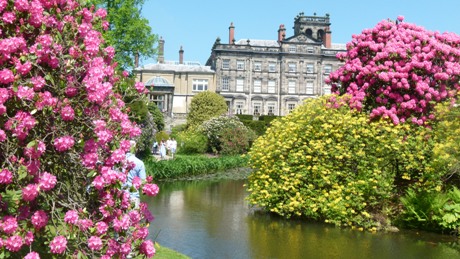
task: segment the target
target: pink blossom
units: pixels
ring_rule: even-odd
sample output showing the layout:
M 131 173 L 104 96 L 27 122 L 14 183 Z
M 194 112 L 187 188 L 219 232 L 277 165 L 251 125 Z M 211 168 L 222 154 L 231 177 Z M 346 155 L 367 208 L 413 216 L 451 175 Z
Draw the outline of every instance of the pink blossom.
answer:
M 95 236 L 91 236 L 88 240 L 88 247 L 92 250 L 94 251 L 98 251 L 102 249 L 103 243 L 102 245 L 102 241 L 99 237 Z
M 71 210 L 67 211 L 64 217 L 64 221 L 67 223 L 76 225 L 78 223 L 79 217 L 78 212 L 74 210 Z
M 40 188 L 44 190 L 44 191 L 48 191 L 52 189 L 53 189 L 57 182 L 57 177 L 47 172 L 44 172 L 40 178 L 39 184 Z
M 16 65 L 16 70 L 22 75 L 27 75 L 31 69 L 32 67 L 32 66 L 31 62 L 27 61 L 23 64 L 20 63 L 22 62 L 17 62 Z
M 135 87 L 138 93 L 145 93 L 147 91 L 143 83 L 141 82 L 136 82 L 135 85 Z
M 72 148 L 74 144 L 74 140 L 72 136 L 63 136 L 65 137 L 56 138 L 54 141 L 54 146 L 57 151 L 62 152 L 66 151 Z
M 46 213 L 42 210 L 38 210 L 40 211 L 36 211 L 31 218 L 31 221 L 35 228 L 38 230 L 44 227 L 45 227 L 48 222 L 48 217 Z
M 130 241 L 127 242 L 122 244 L 121 243 L 120 249 L 120 253 L 124 255 L 128 255 L 131 251 L 132 249 L 131 247 L 132 245 Z
M 40 76 L 35 76 L 37 77 L 32 77 L 31 80 L 32 85 L 33 83 L 33 87 L 35 91 L 40 91 L 42 89 L 46 82 L 44 78 Z
M 55 254 L 62 254 L 65 252 L 67 244 L 67 239 L 63 236 L 57 236 L 50 242 L 49 247 L 50 245 L 50 251 Z
M 134 232 L 133 236 L 135 239 L 139 239 L 142 240 L 146 238 L 147 238 L 149 231 L 147 227 L 142 227 L 138 229 Z
M 7 169 L 2 169 L 2 171 L 0 173 L 0 184 L 10 184 L 12 181 L 13 177 L 12 172 L 11 172 Z
M 155 184 L 148 183 L 144 185 L 142 189 L 144 194 L 148 195 L 149 196 L 155 196 L 157 195 L 159 191 L 159 187 Z
M 25 236 L 24 238 L 25 244 L 29 246 L 30 245 L 33 243 L 34 239 L 34 235 L 32 231 L 28 231 Z
M 70 98 L 76 96 L 78 93 L 78 89 L 74 87 L 67 87 L 65 91 L 66 96 Z
M 136 176 L 136 177 L 133 178 L 132 183 L 135 189 L 139 189 L 141 185 L 142 181 L 141 178 L 140 178 Z
M 70 105 L 65 105 L 61 110 L 61 116 L 64 121 L 71 121 L 73 120 L 75 115 L 74 112 L 74 111 Z
M 105 187 L 106 181 L 105 183 L 104 177 L 103 177 L 99 175 L 95 177 L 92 183 L 92 184 L 97 190 L 101 190 Z
M 8 84 L 13 82 L 14 80 L 14 75 L 12 71 L 6 68 L 5 68 L 1 70 L 0 71 L 0 84 Z
M 6 216 L 3 221 L 2 226 L 1 224 L 3 232 L 10 235 L 14 233 L 17 229 L 18 228 L 18 224 L 16 219 L 15 217 L 7 216 Z
M 11 236 L 6 240 L 4 246 L 5 244 L 6 249 L 10 250 L 8 251 L 16 252 L 20 250 L 23 244 L 23 238 L 17 235 L 12 235 L 14 236 Z
M 23 258 L 26 259 L 40 259 L 40 257 L 38 253 L 36 252 L 30 252 Z
M 140 247 L 140 252 L 146 256 L 148 258 L 150 258 L 154 256 L 156 252 L 153 242 L 150 240 L 145 240 L 147 241 L 143 241 Z
M 16 15 L 12 12 L 4 12 L 2 16 L 2 18 L 3 22 L 7 24 L 11 24 L 14 23 L 15 19 L 16 19 Z
M 400 23 L 401 22 L 404 20 L 404 16 L 400 15 L 398 17 L 397 15 L 397 19 Z
M 102 19 L 106 18 L 107 14 L 107 11 L 103 8 L 99 8 L 95 13 L 96 16 L 102 18 Z
M 17 90 L 16 95 L 19 99 L 32 100 L 35 94 L 33 89 L 31 88 L 20 85 L 19 85 Z
M 102 221 L 96 223 L 96 230 L 97 234 L 102 235 L 106 233 L 108 229 L 108 227 L 107 223 L 106 223 Z
M 22 196 L 23 200 L 28 201 L 33 201 L 38 195 L 39 194 L 38 189 L 39 189 L 37 185 L 38 184 L 28 184 L 26 187 L 22 188 Z
M 81 219 L 78 221 L 78 225 L 81 231 L 85 231 L 89 228 L 93 226 L 93 222 L 89 219 Z
M 122 72 L 123 77 L 128 77 L 129 76 L 129 72 L 125 70 Z

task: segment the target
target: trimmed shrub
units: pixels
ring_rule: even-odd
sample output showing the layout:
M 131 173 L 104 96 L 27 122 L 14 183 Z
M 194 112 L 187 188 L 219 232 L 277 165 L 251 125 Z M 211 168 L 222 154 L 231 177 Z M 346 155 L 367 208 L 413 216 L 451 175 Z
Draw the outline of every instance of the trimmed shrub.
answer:
M 221 153 L 223 148 L 222 143 L 225 142 L 225 152 L 229 154 L 236 154 L 243 151 L 247 149 L 254 138 L 255 134 L 242 123 L 241 123 L 237 117 L 220 116 L 211 119 L 203 123 L 197 130 L 201 132 L 207 137 L 208 141 L 208 152 L 212 152 L 216 154 Z M 234 136 L 235 133 L 238 133 L 238 136 Z
M 187 127 L 190 129 L 194 129 L 199 126 L 204 122 L 212 118 L 220 116 L 226 113 L 228 108 L 224 98 L 220 95 L 216 93 L 208 91 L 204 91 L 199 93 L 194 96 L 191 102 L 190 107 L 189 113 L 187 115 Z

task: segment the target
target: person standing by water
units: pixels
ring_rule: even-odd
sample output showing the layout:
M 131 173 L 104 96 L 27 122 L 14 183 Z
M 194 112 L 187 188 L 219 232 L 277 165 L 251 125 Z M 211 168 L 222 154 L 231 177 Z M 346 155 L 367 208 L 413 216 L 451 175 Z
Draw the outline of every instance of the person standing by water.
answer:
M 177 146 L 177 142 L 173 137 L 171 140 L 171 155 L 173 159 L 175 154 L 176 152 Z
M 146 179 L 146 175 L 145 166 L 142 160 L 141 160 L 135 156 L 136 146 L 136 141 L 130 141 L 131 146 L 130 151 L 126 155 L 127 162 L 129 163 L 128 167 L 130 170 L 127 175 L 127 179 L 124 185 L 123 184 L 123 188 L 129 192 L 131 202 L 135 204 L 135 208 L 138 208 L 140 203 L 140 195 L 138 189 L 140 187 L 135 185 L 139 184 Z
M 164 140 L 161 140 L 160 145 L 160 155 L 161 159 L 165 159 L 166 155 L 166 148 Z

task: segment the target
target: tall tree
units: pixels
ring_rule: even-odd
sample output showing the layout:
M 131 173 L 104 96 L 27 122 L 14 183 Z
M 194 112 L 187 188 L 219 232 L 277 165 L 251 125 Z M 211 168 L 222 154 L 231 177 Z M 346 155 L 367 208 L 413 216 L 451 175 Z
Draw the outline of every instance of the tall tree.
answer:
M 158 36 L 152 32 L 147 19 L 142 17 L 141 13 L 144 0 L 90 0 L 89 3 L 107 9 L 107 19 L 110 24 L 109 29 L 104 33 L 104 37 L 108 45 L 112 46 L 116 49 L 115 60 L 119 63 L 119 67 L 128 70 L 135 67 L 135 60 L 142 58 L 153 57 L 157 51 L 154 46 L 158 40 Z

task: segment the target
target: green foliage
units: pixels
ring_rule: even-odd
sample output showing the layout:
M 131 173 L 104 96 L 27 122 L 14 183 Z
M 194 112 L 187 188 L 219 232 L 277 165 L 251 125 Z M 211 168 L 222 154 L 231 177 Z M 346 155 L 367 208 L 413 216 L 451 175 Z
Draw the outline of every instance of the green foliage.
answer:
M 237 117 L 242 121 L 247 121 L 251 120 L 252 122 L 253 118 L 253 115 L 239 114 L 237 114 L 236 117 Z
M 147 174 L 151 175 L 155 179 L 171 179 L 202 175 L 234 168 L 247 167 L 248 158 L 245 156 L 229 156 L 209 157 L 202 155 L 187 156 L 185 155 L 177 155 L 173 160 L 163 160 L 157 161 L 152 157 L 144 161 Z
M 217 117 L 226 113 L 227 111 L 227 106 L 224 98 L 220 95 L 216 93 L 208 91 L 204 91 L 199 93 L 193 97 L 192 102 L 191 100 L 190 110 L 187 116 L 187 127 L 192 129 L 198 127 L 204 122 L 212 118 Z
M 236 115 L 245 126 L 253 130 L 257 136 L 260 136 L 264 134 L 270 125 L 272 121 L 278 118 L 280 118 L 280 116 L 265 115 L 260 116 L 257 120 L 253 120 L 253 116 L 251 115 Z
M 146 58 L 155 56 L 156 50 L 154 47 L 158 40 L 158 36 L 152 33 L 151 28 L 147 19 L 141 16 L 141 10 L 145 0 L 92 0 L 88 3 L 107 9 L 107 19 L 110 24 L 109 30 L 103 32 L 107 44 L 116 48 L 115 59 L 121 68 L 128 69 L 135 67 L 134 66 L 135 55 Z
M 156 126 L 159 131 L 163 130 L 165 126 L 164 118 L 163 114 L 155 103 L 152 102 L 148 102 L 147 105 L 148 110 L 153 117 L 153 120 Z
M 404 211 L 401 217 L 403 224 L 407 227 L 435 231 L 453 231 L 458 233 L 460 229 L 460 190 L 454 186 L 452 189 L 444 193 L 423 192 L 419 193 L 409 189 L 405 196 L 401 198 L 401 202 L 404 206 Z
M 201 132 L 208 138 L 208 151 L 215 153 L 228 154 L 241 154 L 246 152 L 256 135 L 242 123 L 237 117 L 223 116 L 215 117 L 203 123 L 198 129 Z
M 150 113 L 148 107 L 148 102 L 145 97 L 140 99 L 127 103 L 127 105 L 130 109 L 130 118 L 135 121 L 141 126 L 142 130 L 142 134 L 137 138 L 136 151 L 137 156 L 142 159 L 147 156 L 151 155 L 151 147 L 154 140 L 154 135 L 157 130 L 155 122 L 153 117 Z M 125 98 L 125 99 L 129 100 L 129 98 Z
M 178 138 L 178 134 L 186 130 L 187 129 L 187 125 L 185 124 L 181 124 L 179 125 L 173 126 L 171 129 L 171 137 L 176 138 Z
M 156 133 L 155 138 L 158 143 L 159 143 L 163 140 L 165 141 L 169 139 L 169 134 L 165 131 L 160 131 Z
M 248 178 L 249 202 L 286 217 L 299 216 L 320 220 L 342 226 L 363 227 L 374 231 L 388 222 L 380 219 L 390 216 L 387 208 L 395 204 L 389 203 L 398 192 L 404 192 L 409 186 L 434 190 L 439 182 L 433 181 L 434 173 L 428 162 L 431 147 L 429 143 L 418 146 L 430 130 L 409 125 L 391 125 L 385 121 L 369 122 L 366 114 L 352 111 L 346 106 L 331 108 L 327 101 L 328 96 L 308 101 L 286 117 L 274 121 L 264 136 L 257 138 L 250 151 L 250 164 L 254 171 Z
M 177 151 L 178 154 L 202 154 L 206 152 L 207 148 L 207 140 L 206 136 L 202 133 L 196 131 L 188 130 L 186 131 L 182 131 L 178 133 L 177 132 L 176 139 L 178 144 Z

